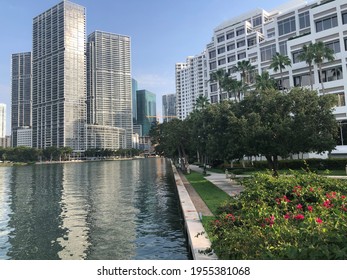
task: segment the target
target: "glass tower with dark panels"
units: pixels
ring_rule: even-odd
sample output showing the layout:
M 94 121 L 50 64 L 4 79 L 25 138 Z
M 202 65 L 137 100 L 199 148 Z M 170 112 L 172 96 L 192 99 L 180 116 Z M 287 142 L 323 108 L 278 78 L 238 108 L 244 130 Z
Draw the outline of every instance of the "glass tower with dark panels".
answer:
M 132 79 L 132 103 L 133 119 L 133 124 L 136 124 L 137 120 L 137 105 L 136 96 L 136 92 L 138 89 L 138 82 L 134 79 Z
M 131 43 L 130 37 L 102 31 L 96 31 L 88 36 L 87 53 L 88 60 L 87 65 L 88 84 L 87 89 L 87 98 L 88 124 L 115 127 L 125 129 L 125 148 L 132 148 L 132 91 L 131 68 L 131 57 L 130 53 Z
M 153 93 L 149 91 L 145 90 L 138 90 L 137 93 L 137 124 L 142 126 L 142 136 L 148 136 L 149 134 L 150 129 L 153 123 L 157 121 L 156 114 L 156 95 Z
M 176 118 L 176 94 L 167 94 L 162 96 L 162 114 L 163 122 L 167 122 L 173 119 L 174 118 Z
M 33 108 L 32 116 L 33 128 L 33 147 L 44 148 L 52 146 L 60 147 L 69 146 L 75 151 L 85 151 L 86 126 L 86 61 L 85 50 L 86 35 L 85 8 L 68 1 L 64 1 L 34 18 L 33 23 L 32 84 Z
M 30 128 L 32 125 L 32 106 L 31 83 L 32 74 L 31 61 L 31 52 L 27 52 L 23 53 L 12 54 L 12 72 L 11 95 L 11 114 L 12 144 L 13 148 L 17 146 L 17 130 L 23 128 Z

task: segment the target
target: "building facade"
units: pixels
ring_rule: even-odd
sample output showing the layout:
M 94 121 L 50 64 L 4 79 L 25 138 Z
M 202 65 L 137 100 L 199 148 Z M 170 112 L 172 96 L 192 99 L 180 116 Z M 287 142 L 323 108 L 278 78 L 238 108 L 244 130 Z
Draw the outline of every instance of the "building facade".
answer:
M 132 80 L 132 108 L 133 120 L 133 124 L 136 124 L 137 120 L 137 104 L 136 93 L 138 89 L 138 84 L 137 80 L 133 79 Z
M 6 104 L 4 104 L 0 103 L 0 138 L 5 138 L 6 134 Z
M 162 96 L 162 114 L 163 122 L 167 122 L 177 117 L 176 114 L 176 94 L 167 94 Z
M 207 96 L 207 92 L 205 87 L 207 79 L 206 56 L 205 51 L 199 55 L 195 56 L 191 56 L 187 58 L 185 63 L 177 63 L 175 68 L 176 86 L 176 114 L 179 119 L 184 119 L 193 111 L 196 99 L 201 95 Z
M 85 8 L 68 1 L 64 1 L 39 15 L 33 19 L 32 79 L 32 95 L 33 105 L 32 112 L 33 146 L 37 148 L 44 148 L 52 146 L 61 147 L 70 147 L 75 151 L 84 151 L 86 147 L 86 45 L 86 35 Z
M 11 99 L 11 128 L 12 146 L 14 147 L 19 146 L 18 141 L 17 131 L 24 127 L 31 128 L 32 124 L 32 93 L 31 88 L 32 70 L 32 59 L 31 52 L 26 52 L 24 53 L 18 53 L 12 55 L 12 68 Z
M 157 122 L 156 107 L 156 95 L 153 93 L 149 91 L 145 90 L 138 90 L 137 93 L 137 125 L 141 125 L 142 127 L 142 135 L 139 136 L 148 136 L 151 127 L 153 123 Z
M 132 148 L 132 88 L 131 73 L 130 42 L 130 37 L 101 31 L 96 31 L 88 36 L 87 61 L 87 120 L 88 124 L 106 126 L 113 128 L 125 129 L 125 142 L 124 146 L 114 147 L 114 149 L 125 148 Z M 115 132 L 121 130 L 112 130 Z
M 16 138 L 16 146 L 19 146 L 32 147 L 32 128 L 28 127 L 21 127 L 16 130 L 17 137 Z M 14 143 L 12 143 L 13 148 L 14 147 Z M 13 137 L 12 138 L 13 140 Z

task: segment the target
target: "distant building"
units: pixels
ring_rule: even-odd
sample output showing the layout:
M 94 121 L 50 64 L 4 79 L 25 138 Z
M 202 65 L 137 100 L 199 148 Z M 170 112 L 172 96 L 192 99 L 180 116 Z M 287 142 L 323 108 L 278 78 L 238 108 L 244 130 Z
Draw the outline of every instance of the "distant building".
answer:
M 153 93 L 149 91 L 145 90 L 138 90 L 137 93 L 137 125 L 141 125 L 142 127 L 142 136 L 148 136 L 150 130 L 153 123 L 157 122 L 156 111 L 156 95 Z
M 136 124 L 137 118 L 137 102 L 136 93 L 138 89 L 138 82 L 134 79 L 132 79 L 132 106 L 133 120 L 133 124 Z
M 93 125 L 89 124 L 87 126 L 87 141 L 89 149 L 106 149 L 117 150 L 125 146 L 126 138 L 126 133 L 125 129 L 120 128 L 116 127 L 97 125 Z
M 11 136 L 7 136 L 0 138 L 0 147 L 7 148 L 11 147 Z
M 5 138 L 6 134 L 6 104 L 4 104 L 0 103 L 0 138 Z
M 205 51 L 199 55 L 194 56 L 190 56 L 187 58 L 185 63 L 177 63 L 175 68 L 176 72 L 176 113 L 178 118 L 182 120 L 186 118 L 194 109 L 196 99 L 201 95 L 207 96 L 206 80 L 207 80 L 206 62 L 206 58 Z
M 32 110 L 33 146 L 37 148 L 46 148 L 51 146 L 72 148 L 76 152 L 85 150 L 86 146 L 86 54 L 86 12 L 84 7 L 68 1 L 63 1 L 33 19 L 32 82 L 32 88 L 33 106 Z
M 133 123 L 132 106 L 132 92 L 130 46 L 130 37 L 101 31 L 96 31 L 88 36 L 87 61 L 87 121 L 89 125 L 93 125 L 93 128 L 87 130 L 96 132 L 96 124 L 104 127 L 98 130 L 98 133 L 107 133 L 99 136 L 105 140 L 105 142 L 98 142 L 99 144 L 106 143 L 119 143 L 112 149 L 127 148 L 132 148 L 132 127 Z M 112 139 L 117 137 L 121 139 L 122 135 L 116 136 L 112 136 L 109 131 L 118 132 L 125 131 L 125 142 L 121 141 L 113 141 Z M 92 143 L 88 142 L 88 147 L 93 147 Z M 106 141 L 107 136 L 113 138 L 108 141 Z M 105 128 L 110 126 L 110 131 Z M 88 136 L 88 139 L 93 139 L 93 137 Z M 101 146 L 97 148 L 107 148 Z
M 32 126 L 32 93 L 31 88 L 32 70 L 32 59 L 31 52 L 26 52 L 24 53 L 18 53 L 12 55 L 12 64 L 11 107 L 11 126 L 12 146 L 14 147 L 19 146 L 23 146 L 18 144 L 18 138 L 17 131 L 24 127 L 28 128 Z M 25 134 L 25 138 L 27 139 L 28 134 Z M 30 140 L 31 145 L 32 147 L 32 140 Z M 25 146 L 29 142 L 25 142 Z M 23 145 L 23 142 L 19 143 Z M 29 133 L 32 135 L 32 132 Z
M 17 141 L 16 146 L 19 146 L 32 147 L 32 128 L 28 127 L 21 127 L 16 130 L 17 135 L 16 140 Z M 13 142 L 12 145 L 14 148 Z M 12 138 L 13 140 L 13 137 Z
M 162 96 L 162 114 L 163 122 L 167 122 L 177 117 L 176 114 L 176 94 L 167 94 Z

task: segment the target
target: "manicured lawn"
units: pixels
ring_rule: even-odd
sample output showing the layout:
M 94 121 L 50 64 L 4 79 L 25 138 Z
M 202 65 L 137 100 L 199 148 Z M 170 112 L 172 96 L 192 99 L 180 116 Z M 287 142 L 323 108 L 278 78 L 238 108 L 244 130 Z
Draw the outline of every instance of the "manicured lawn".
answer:
M 194 188 L 198 193 L 212 213 L 216 215 L 218 207 L 220 206 L 222 202 L 227 201 L 231 198 L 225 193 L 225 192 L 221 190 L 206 179 L 204 177 L 202 174 L 195 172 L 191 172 L 191 174 L 189 174 L 185 175 L 187 179 Z

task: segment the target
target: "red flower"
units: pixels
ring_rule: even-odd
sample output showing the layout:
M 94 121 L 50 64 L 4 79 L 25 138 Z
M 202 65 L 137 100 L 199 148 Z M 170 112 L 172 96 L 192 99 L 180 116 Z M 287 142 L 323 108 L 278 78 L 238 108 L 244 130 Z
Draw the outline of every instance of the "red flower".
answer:
M 312 212 L 313 211 L 313 207 L 312 206 L 308 206 L 307 208 L 309 212 Z
M 320 218 L 316 218 L 316 222 L 319 224 L 323 223 L 323 222 Z
M 304 207 L 300 204 L 299 204 L 295 207 L 299 210 L 302 210 L 303 208 Z
M 291 214 L 287 213 L 284 215 L 284 219 L 290 219 L 290 215 Z
M 326 196 L 328 199 L 336 199 L 336 192 L 329 192 L 331 193 L 327 193 Z
M 294 219 L 299 220 L 304 220 L 305 217 L 303 216 L 305 215 L 299 214 L 295 216 L 294 215 Z
M 286 196 L 285 194 L 283 197 L 283 201 L 287 202 L 291 202 L 290 201 Z
M 234 215 L 232 214 L 227 214 L 226 217 L 228 219 L 232 219 L 230 220 L 235 221 L 236 220 Z
M 345 199 L 346 197 L 347 196 L 343 195 L 342 194 L 341 199 Z
M 328 198 L 325 202 L 324 200 L 323 207 L 327 208 L 327 209 L 332 207 L 333 206 L 330 201 Z
M 311 186 L 309 190 L 312 192 L 314 192 L 314 190 Z
M 273 214 L 270 218 L 265 218 L 265 222 L 271 227 L 273 226 L 275 218 Z

